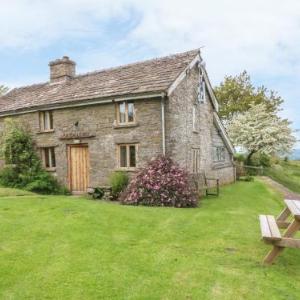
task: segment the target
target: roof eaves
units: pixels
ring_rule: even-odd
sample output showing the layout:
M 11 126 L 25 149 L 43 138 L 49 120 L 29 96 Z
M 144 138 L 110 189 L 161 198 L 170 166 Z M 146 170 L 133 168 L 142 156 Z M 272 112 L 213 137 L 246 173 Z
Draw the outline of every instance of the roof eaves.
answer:
M 154 91 L 149 93 L 145 93 L 125 95 L 116 95 L 108 97 L 94 97 L 78 99 L 75 101 L 66 101 L 43 105 L 37 105 L 19 109 L 15 110 L 0 111 L 0 117 L 16 115 L 35 112 L 37 111 L 48 110 L 61 109 L 66 108 L 86 106 L 122 101 L 127 100 L 136 100 L 148 98 L 157 98 L 166 96 L 164 91 Z

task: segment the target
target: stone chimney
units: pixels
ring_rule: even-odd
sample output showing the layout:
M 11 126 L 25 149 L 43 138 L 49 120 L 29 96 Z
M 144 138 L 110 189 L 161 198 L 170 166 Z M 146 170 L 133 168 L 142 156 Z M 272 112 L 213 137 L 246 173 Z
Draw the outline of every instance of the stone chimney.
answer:
M 49 63 L 50 71 L 50 83 L 54 83 L 63 82 L 67 81 L 71 79 L 75 76 L 75 68 L 76 64 L 74 61 L 70 60 L 68 56 L 64 56 L 62 57 L 64 58 L 55 60 Z

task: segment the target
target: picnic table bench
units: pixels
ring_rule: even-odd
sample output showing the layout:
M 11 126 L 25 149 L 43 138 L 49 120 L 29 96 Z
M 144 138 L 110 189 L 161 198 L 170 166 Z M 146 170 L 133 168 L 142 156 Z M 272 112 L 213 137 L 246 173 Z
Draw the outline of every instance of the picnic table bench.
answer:
M 270 215 L 261 215 L 259 216 L 262 238 L 267 244 L 272 244 L 273 246 L 272 250 L 270 251 L 264 259 L 263 262 L 267 264 L 271 264 L 280 253 L 286 248 L 300 248 L 300 239 L 293 238 L 300 228 L 300 200 L 289 200 L 285 199 L 284 202 L 286 206 L 279 216 L 275 220 L 275 217 Z M 286 229 L 281 235 L 280 229 Z M 292 217 L 290 221 L 289 219 L 290 215 Z

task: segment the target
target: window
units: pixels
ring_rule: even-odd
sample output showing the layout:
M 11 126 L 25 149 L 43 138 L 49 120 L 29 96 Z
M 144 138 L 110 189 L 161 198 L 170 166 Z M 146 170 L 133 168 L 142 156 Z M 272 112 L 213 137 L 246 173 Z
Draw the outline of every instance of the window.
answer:
M 193 106 L 192 117 L 192 129 L 195 133 L 197 131 L 196 120 L 197 120 L 196 117 L 196 108 L 197 107 Z
M 198 148 L 194 148 L 196 149 L 192 149 L 192 173 L 196 173 L 196 174 L 200 172 L 200 149 Z
M 225 147 L 221 146 L 216 146 L 218 147 L 214 147 L 214 161 L 218 162 L 226 160 L 225 159 Z
M 134 168 L 136 167 L 137 157 L 137 145 L 135 144 L 122 144 L 118 146 L 119 167 L 122 168 Z
M 200 78 L 198 88 L 198 102 L 200 103 L 204 103 L 206 100 L 206 86 L 203 72 L 200 66 Z
M 48 169 L 54 169 L 56 166 L 55 149 L 55 147 L 46 147 L 41 149 L 42 154 L 42 158 L 44 165 L 45 168 Z
M 135 113 L 134 102 L 130 101 L 126 101 L 118 103 L 117 104 L 117 120 L 118 124 L 127 124 L 134 123 L 135 121 Z
M 40 131 L 44 132 L 45 131 L 52 131 L 53 129 L 53 116 L 52 111 L 44 111 L 39 113 Z

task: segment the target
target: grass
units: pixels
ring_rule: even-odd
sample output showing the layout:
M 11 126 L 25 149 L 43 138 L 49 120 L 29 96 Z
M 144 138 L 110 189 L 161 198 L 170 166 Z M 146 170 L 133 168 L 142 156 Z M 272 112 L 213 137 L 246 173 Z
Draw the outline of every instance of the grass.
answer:
M 262 266 L 261 261 L 271 247 L 261 242 L 258 218 L 259 213 L 278 214 L 282 208 L 282 200 L 278 194 L 270 190 L 259 181 L 253 182 L 242 182 L 222 188 L 220 197 L 210 197 L 203 200 L 199 208 L 188 209 L 135 207 L 122 206 L 118 204 L 63 196 L 42 196 L 0 197 L 0 299 L 223 299 L 299 299 L 300 281 L 300 251 L 296 249 L 287 249 L 278 259 L 275 265 L 268 267 Z
M 300 161 L 290 161 L 286 162 L 284 161 L 280 161 L 279 163 L 272 166 L 272 167 L 265 170 L 265 174 L 267 175 L 276 181 L 284 185 L 284 186 L 297 193 L 300 193 Z
M 34 195 L 33 193 L 26 191 L 17 189 L 7 188 L 0 187 L 0 197 L 19 196 L 27 196 Z

